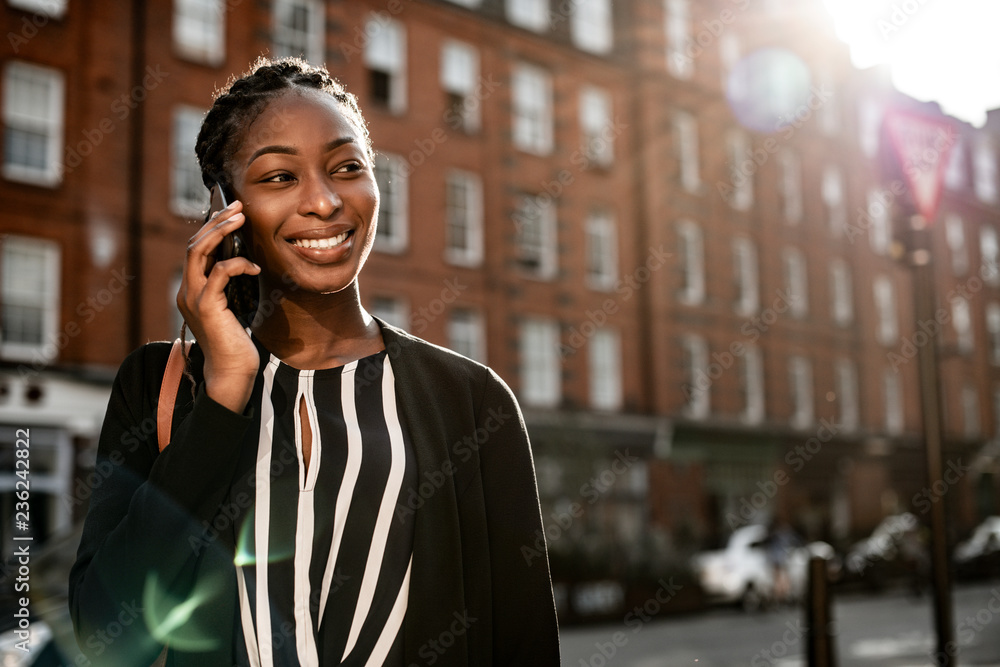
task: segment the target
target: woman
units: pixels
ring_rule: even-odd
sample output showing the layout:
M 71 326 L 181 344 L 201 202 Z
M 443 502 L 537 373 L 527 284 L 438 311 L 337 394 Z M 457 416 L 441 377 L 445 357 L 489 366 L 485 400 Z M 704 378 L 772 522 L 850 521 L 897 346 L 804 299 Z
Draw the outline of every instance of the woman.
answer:
M 206 185 L 227 191 L 237 200 L 207 222 L 190 242 L 177 303 L 197 341 L 187 363 L 195 391 L 179 391 L 169 445 L 160 453 L 154 438 L 140 439 L 155 416 L 169 345 L 153 342 L 130 354 L 118 372 L 100 441 L 99 456 L 117 464 L 94 490 L 70 584 L 70 603 L 79 644 L 98 665 L 149 665 L 167 645 L 167 665 L 558 665 L 558 633 L 546 558 L 529 557 L 542 528 L 529 447 L 520 413 L 508 387 L 490 369 L 404 333 L 368 315 L 359 301 L 358 278 L 375 238 L 378 203 L 369 131 L 354 99 L 322 69 L 286 59 L 261 62 L 219 94 L 202 127 L 196 149 Z M 225 285 L 256 275 L 261 306 L 247 329 L 227 306 Z M 251 256 L 214 260 L 222 238 L 241 228 Z

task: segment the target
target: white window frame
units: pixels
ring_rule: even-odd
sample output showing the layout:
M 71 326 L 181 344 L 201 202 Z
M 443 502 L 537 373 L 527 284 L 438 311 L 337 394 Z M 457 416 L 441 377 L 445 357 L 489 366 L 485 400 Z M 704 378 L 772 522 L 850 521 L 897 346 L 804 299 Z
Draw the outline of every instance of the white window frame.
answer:
M 870 247 L 877 255 L 887 255 L 891 244 L 891 211 L 877 189 L 871 188 L 867 196 L 867 214 L 870 221 L 868 232 Z
M 673 116 L 673 128 L 674 150 L 678 165 L 679 176 L 682 187 L 688 192 L 697 193 L 701 190 L 700 167 L 700 156 L 697 121 L 694 115 L 686 111 L 676 110 Z
M 687 383 L 685 389 L 686 404 L 683 411 L 686 416 L 692 419 L 703 419 L 710 415 L 711 407 L 711 383 L 707 377 L 708 359 L 708 346 L 704 337 L 692 334 L 682 337 L 682 349 L 685 354 Z M 699 385 L 700 374 L 704 376 L 703 387 Z
M 546 195 L 524 195 L 520 197 L 514 222 L 516 228 L 518 257 L 518 263 L 526 274 L 542 280 L 551 280 L 557 274 L 557 241 L 556 237 L 557 215 L 555 203 Z
M 797 154 L 789 149 L 785 149 L 780 154 L 781 185 L 783 205 L 783 211 L 786 222 L 791 225 L 796 225 L 801 221 L 803 213 L 802 170 L 801 162 Z
M 899 374 L 891 369 L 886 369 L 883 374 L 884 420 L 883 426 L 888 435 L 899 435 L 903 432 L 904 426 L 903 399 L 903 389 Z
M 206 113 L 204 109 L 182 105 L 174 107 L 172 118 L 171 153 L 171 209 L 176 215 L 187 218 L 195 218 L 203 215 L 209 205 L 209 192 L 204 186 L 201 170 L 195 152 L 195 147 L 199 130 Z
M 61 266 L 61 249 L 57 243 L 43 239 L 12 235 L 0 236 L 0 311 L 0 318 L 2 318 L 2 307 L 9 306 L 41 307 L 40 341 L 36 344 L 8 340 L 3 331 L 3 319 L 0 320 L 0 357 L 14 361 L 42 360 L 46 362 L 53 361 L 58 355 L 58 347 L 54 344 L 60 322 Z M 12 284 L 19 278 L 24 278 L 25 270 L 33 270 L 37 267 L 39 275 L 35 276 L 42 284 L 41 293 L 34 290 L 19 293 Z M 37 258 L 24 266 L 9 267 L 9 254 L 22 253 Z
M 759 424 L 763 422 L 765 417 L 765 394 L 763 361 L 760 349 L 755 345 L 745 345 L 742 361 L 742 377 L 745 402 L 742 417 L 743 421 L 748 424 Z
M 809 314 L 808 283 L 808 273 L 804 254 L 798 248 L 786 247 L 782 252 L 783 273 L 790 315 L 797 319 L 804 319 Z
M 536 407 L 556 408 L 561 401 L 560 331 L 558 323 L 550 318 L 538 318 L 532 317 L 522 320 L 520 342 L 520 394 L 525 404 Z
M 550 28 L 549 0 L 505 0 L 506 18 L 513 25 L 538 33 L 545 33 Z
M 743 46 L 739 37 L 731 28 L 722 33 L 718 40 L 720 71 L 721 76 L 720 85 L 722 93 L 738 104 L 745 100 L 750 90 L 750 82 L 743 76 L 733 76 L 734 71 L 740 62 L 743 55 Z
M 389 78 L 387 107 L 391 113 L 399 114 L 405 111 L 407 107 L 407 43 L 405 24 L 382 13 L 376 13 L 369 17 L 366 23 L 365 32 L 368 37 L 364 51 L 364 63 L 369 72 L 381 72 Z
M 482 0 L 447 0 L 454 4 L 469 8 L 475 8 L 480 6 Z
M 579 117 L 581 132 L 583 154 L 593 163 L 603 167 L 610 167 L 614 160 L 614 135 L 612 131 L 613 115 L 611 95 L 606 89 L 591 85 L 586 85 L 581 88 L 579 100 Z
M 524 63 L 516 63 L 513 68 L 511 84 L 512 106 L 512 136 L 515 147 L 523 151 L 538 155 L 549 155 L 553 150 L 553 98 L 552 79 L 548 72 L 538 67 Z
M 589 393 L 591 407 L 597 410 L 616 411 L 622 408 L 623 400 L 621 345 L 621 338 L 617 330 L 605 327 L 596 330 L 588 343 L 588 359 L 590 372 Z
M 996 228 L 984 224 L 980 229 L 980 257 L 981 263 L 980 272 L 984 282 L 992 286 L 1000 286 L 1000 245 Z
M 944 187 L 950 190 L 959 190 L 965 188 L 968 183 L 967 172 L 965 161 L 965 143 L 961 138 L 957 138 L 950 150 L 944 177 Z
M 969 271 L 969 258 L 967 246 L 964 221 L 961 216 L 954 212 L 950 212 L 945 215 L 944 221 L 946 241 L 950 251 L 952 272 L 957 276 L 964 276 Z
M 480 312 L 467 308 L 457 308 L 450 311 L 448 323 L 448 337 L 450 349 L 481 363 L 487 363 L 485 334 L 483 318 Z
M 67 8 L 68 0 L 7 0 L 7 4 L 14 8 L 44 16 L 50 19 L 60 19 L 65 16 Z
M 830 98 L 821 104 L 818 111 L 820 131 L 827 136 L 836 136 L 840 129 L 840 110 L 838 103 L 840 97 L 833 77 L 828 67 L 822 67 L 819 72 L 818 77 L 820 90 L 830 91 Z
M 380 194 L 379 221 L 374 247 L 377 251 L 389 253 L 402 253 L 408 246 L 408 205 L 409 201 L 407 163 L 401 156 L 389 153 L 378 153 L 375 158 L 374 170 Z M 388 229 L 384 222 L 391 218 Z M 378 182 L 387 176 L 388 181 Z
M 974 190 L 979 200 L 986 203 L 996 203 L 1000 197 L 998 192 L 998 159 L 994 148 L 988 137 L 981 135 L 975 147 L 973 166 L 974 174 Z
M 665 21 L 664 28 L 666 47 L 666 65 L 669 73 L 677 79 L 690 80 L 694 73 L 694 60 L 687 52 L 692 43 L 691 0 L 664 0 Z
M 847 224 L 847 208 L 844 195 L 844 188 L 842 172 L 836 165 L 829 164 L 824 167 L 822 186 L 822 196 L 827 212 L 827 220 L 831 236 L 835 237 L 843 233 Z
M 859 423 L 859 409 L 857 372 L 854 363 L 846 359 L 837 359 L 834 367 L 837 397 L 839 409 L 839 426 L 846 432 L 852 432 L 858 429 Z
M 274 0 L 273 4 L 272 19 L 273 23 L 272 48 L 276 58 L 288 56 L 301 56 L 312 63 L 321 63 L 326 60 L 324 56 L 325 40 L 325 4 L 317 0 Z M 299 7 L 306 11 L 306 26 L 304 31 L 290 25 L 290 20 Z
M 844 259 L 838 257 L 831 260 L 830 265 L 831 311 L 831 317 L 836 326 L 847 327 L 853 320 L 854 315 L 853 298 L 853 282 L 850 267 Z
M 64 148 L 65 78 L 61 71 L 19 61 L 8 61 L 4 67 L 3 96 L 4 151 L 3 164 L 3 177 L 9 180 L 47 187 L 53 187 L 61 183 L 64 167 L 62 160 Z M 21 164 L 15 164 L 7 162 L 7 152 L 11 131 L 44 135 L 45 145 L 42 168 Z M 15 89 L 19 80 L 32 86 L 40 85 L 48 90 L 45 95 L 48 99 L 40 105 L 43 108 L 19 108 L 24 104 L 28 104 L 23 93 Z
M 861 99 L 858 103 L 858 139 L 860 148 L 866 157 L 873 158 L 877 155 L 879 147 L 881 126 L 883 113 L 882 105 L 877 101 L 867 97 Z
M 174 50 L 182 58 L 214 66 L 220 66 L 225 61 L 226 15 L 227 8 L 225 0 L 173 0 L 173 14 L 172 29 Z
M 483 187 L 481 177 L 477 174 L 462 170 L 453 169 L 447 173 L 445 182 L 446 194 L 445 201 L 446 229 L 445 260 L 449 263 L 462 266 L 473 267 L 481 265 L 484 253 L 483 224 Z M 465 201 L 461 206 L 454 200 L 453 195 L 457 191 L 462 191 Z M 465 236 L 465 244 L 458 244 L 455 235 L 460 228 Z
M 572 41 L 578 49 L 597 54 L 607 54 L 612 50 L 614 42 L 614 36 L 611 0 L 575 0 L 575 6 L 572 10 L 570 28 Z
M 440 81 L 443 90 L 457 102 L 449 108 L 448 120 L 453 117 L 458 120 L 454 124 L 468 133 L 478 132 L 481 124 L 481 101 L 477 98 L 480 76 L 480 62 L 478 49 L 469 44 L 458 40 L 448 39 L 442 43 Z
M 967 438 L 976 438 L 981 434 L 980 411 L 978 393 L 974 385 L 967 381 L 962 388 L 960 399 L 963 417 L 963 435 Z
M 972 324 L 972 313 L 971 306 L 968 300 L 961 296 L 956 295 L 951 298 L 952 313 L 952 320 L 953 326 L 956 336 L 956 348 L 959 353 L 965 355 L 971 354 L 974 348 L 974 334 Z
M 873 282 L 873 295 L 877 320 L 876 339 L 882 346 L 892 346 L 897 342 L 899 334 L 898 317 L 894 284 L 888 276 L 878 275 Z
M 614 217 L 609 211 L 599 209 L 590 211 L 586 222 L 587 282 L 592 289 L 604 291 L 608 291 L 613 288 L 617 280 L 618 270 L 617 226 Z
M 735 307 L 736 313 L 742 316 L 750 316 L 757 312 L 760 307 L 759 274 L 758 258 L 755 244 L 751 239 L 744 237 L 733 237 L 732 245 L 734 273 L 737 292 Z
M 700 225 L 690 220 L 682 220 L 677 223 L 678 246 L 678 256 L 681 262 L 682 283 L 677 297 L 683 304 L 694 305 L 700 304 L 704 301 L 706 293 L 705 280 L 705 258 L 703 233 Z
M 990 363 L 995 366 L 1000 366 L 1000 303 L 994 302 L 987 304 L 985 316 L 989 343 L 989 351 Z
M 793 409 L 790 423 L 793 428 L 800 429 L 808 429 L 814 422 L 814 411 L 812 377 L 812 366 L 807 358 L 800 356 L 793 356 L 788 359 L 790 398 Z
M 747 153 L 749 149 L 749 141 L 744 131 L 732 129 L 727 134 L 727 163 L 732 191 L 728 198 L 730 206 L 736 210 L 745 211 L 750 209 L 754 200 L 754 173 L 741 173 L 741 165 L 748 160 Z

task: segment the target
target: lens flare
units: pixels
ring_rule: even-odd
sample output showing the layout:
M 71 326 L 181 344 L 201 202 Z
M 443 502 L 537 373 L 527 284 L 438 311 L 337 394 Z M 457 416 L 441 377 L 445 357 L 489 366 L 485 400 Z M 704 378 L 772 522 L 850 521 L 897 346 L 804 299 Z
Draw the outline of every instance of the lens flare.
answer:
M 802 59 L 786 49 L 768 48 L 752 52 L 737 62 L 728 75 L 726 93 L 728 102 L 734 114 L 741 124 L 750 129 L 761 132 L 773 132 L 798 121 L 803 114 L 809 114 L 810 72 Z

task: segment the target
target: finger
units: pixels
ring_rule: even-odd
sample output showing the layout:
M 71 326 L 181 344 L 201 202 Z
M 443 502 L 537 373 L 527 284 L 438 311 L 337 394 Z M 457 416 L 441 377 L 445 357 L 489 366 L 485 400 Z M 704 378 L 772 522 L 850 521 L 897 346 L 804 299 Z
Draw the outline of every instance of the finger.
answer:
M 242 202 L 239 200 L 235 200 L 224 208 L 215 212 L 208 218 L 194 235 L 189 239 L 189 243 L 192 243 L 222 220 L 226 219 L 233 213 L 237 211 L 242 211 Z
M 197 276 L 203 276 L 208 273 L 216 261 L 215 252 L 221 242 L 226 235 L 235 231 L 246 221 L 242 213 L 235 213 L 228 219 L 218 223 L 208 230 L 197 240 L 188 245 L 185 267 L 185 279 L 193 285 L 201 283 Z
M 241 275 L 258 275 L 261 271 L 261 267 L 244 257 L 236 257 L 223 261 L 217 262 L 209 273 L 203 292 L 204 295 L 223 294 L 226 286 L 232 278 Z
M 220 232 L 216 235 L 220 237 L 234 229 L 237 228 L 246 220 L 242 210 L 235 209 L 231 211 L 227 210 L 221 211 L 204 224 L 202 228 L 194 235 L 189 239 L 188 248 L 190 249 L 208 239 L 215 233 Z M 237 221 L 241 224 L 233 226 Z

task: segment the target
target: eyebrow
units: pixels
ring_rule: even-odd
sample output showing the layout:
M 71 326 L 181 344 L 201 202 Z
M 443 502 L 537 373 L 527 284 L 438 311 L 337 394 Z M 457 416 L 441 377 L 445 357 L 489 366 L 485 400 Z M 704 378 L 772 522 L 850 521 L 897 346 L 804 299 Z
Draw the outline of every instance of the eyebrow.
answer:
M 297 155 L 298 151 L 294 147 L 282 145 L 271 145 L 262 147 L 253 153 L 245 165 L 249 166 L 255 160 L 262 155 L 267 154 L 278 154 Z M 344 145 L 356 143 L 356 139 L 351 136 L 346 136 L 331 141 L 324 145 L 323 152 L 329 152 Z

